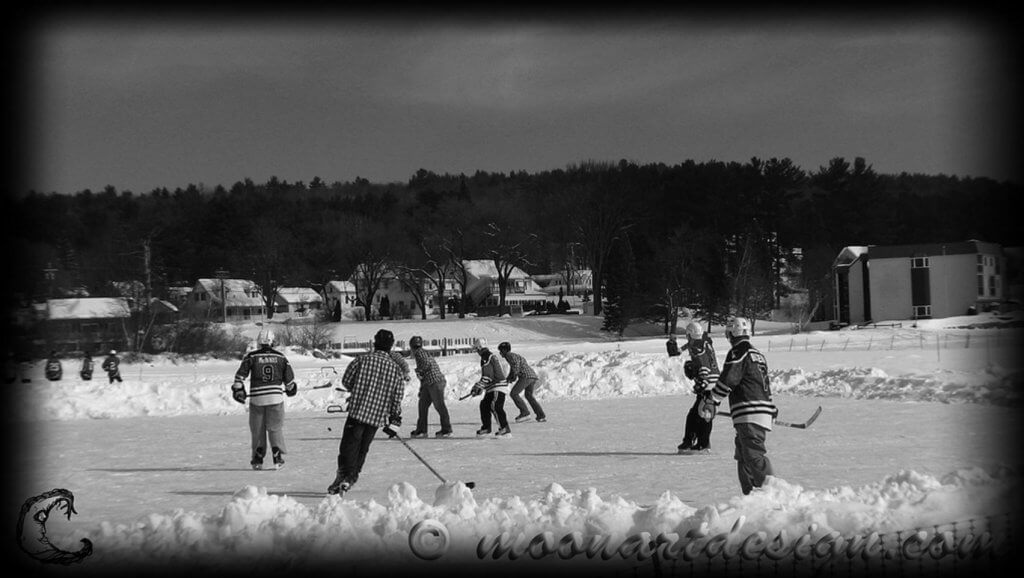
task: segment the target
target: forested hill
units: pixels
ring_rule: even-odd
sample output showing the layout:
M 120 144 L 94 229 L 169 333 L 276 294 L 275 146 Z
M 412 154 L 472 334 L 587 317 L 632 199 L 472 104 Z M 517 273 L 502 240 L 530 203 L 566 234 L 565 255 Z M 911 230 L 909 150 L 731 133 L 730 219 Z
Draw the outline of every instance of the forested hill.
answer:
M 93 295 L 110 294 L 110 280 L 144 280 L 157 296 L 168 285 L 189 284 L 218 270 L 280 285 L 317 283 L 350 275 L 357 264 L 372 258 L 423 266 L 445 251 L 476 259 L 515 247 L 521 266 L 533 275 L 559 270 L 569 261 L 600 273 L 606 270 L 632 270 L 632 292 L 655 296 L 682 291 L 686 300 L 714 301 L 709 294 L 735 300 L 735 279 L 721 276 L 748 264 L 778 285 L 781 266 L 793 247 L 802 249 L 804 286 L 825 292 L 829 263 L 843 246 L 982 240 L 1009 246 L 1023 245 L 1017 202 L 1021 197 L 1021 184 L 941 175 L 878 175 L 864 159 L 836 159 L 812 172 L 776 158 L 745 162 L 683 162 L 677 165 L 587 162 L 552 171 L 440 175 L 421 169 L 405 183 L 327 182 L 320 178 L 292 183 L 273 178 L 259 185 L 246 178 L 226 188 L 196 185 L 143 192 L 104 190 L 62 194 L 31 192 L 4 198 L 8 258 L 15 258 L 6 290 L 25 299 L 42 297 L 58 288 L 84 287 Z

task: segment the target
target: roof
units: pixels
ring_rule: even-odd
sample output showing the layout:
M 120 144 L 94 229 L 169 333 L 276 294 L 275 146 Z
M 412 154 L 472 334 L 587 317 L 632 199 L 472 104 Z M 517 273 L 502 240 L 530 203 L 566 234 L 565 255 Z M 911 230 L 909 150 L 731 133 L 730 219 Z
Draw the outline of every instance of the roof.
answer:
M 276 300 L 288 303 L 303 303 L 322 302 L 323 298 L 314 289 L 307 287 L 279 287 L 277 290 Z
M 870 259 L 876 259 L 916 257 L 986 253 L 987 254 L 1001 254 L 1001 245 L 974 240 L 956 242 L 896 245 L 882 246 L 871 246 L 869 251 Z
M 47 317 L 52 320 L 77 319 L 95 319 L 126 318 L 130 316 L 130 311 L 127 301 L 123 298 L 73 298 L 69 299 L 52 299 L 47 301 Z
M 464 260 L 463 263 L 467 270 L 467 273 L 477 278 L 489 277 L 494 278 L 498 278 L 498 272 L 492 260 L 480 259 L 482 260 Z M 511 272 L 508 278 L 515 279 L 527 278 L 530 276 L 517 267 L 513 267 Z
M 346 292 L 353 293 L 357 290 L 356 289 L 353 283 L 349 281 L 341 280 L 332 280 L 327 283 L 328 288 L 332 289 L 337 292 L 346 293 Z
M 869 247 L 863 246 L 847 246 L 842 249 L 839 254 L 833 262 L 833 267 L 842 267 L 851 265 L 869 251 Z
M 197 285 L 202 287 L 206 291 L 212 293 L 220 293 L 222 289 L 222 281 L 223 283 L 223 290 L 225 293 L 236 292 L 251 292 L 254 290 L 259 291 L 259 288 L 255 282 L 245 279 L 233 279 L 201 278 L 197 280 Z

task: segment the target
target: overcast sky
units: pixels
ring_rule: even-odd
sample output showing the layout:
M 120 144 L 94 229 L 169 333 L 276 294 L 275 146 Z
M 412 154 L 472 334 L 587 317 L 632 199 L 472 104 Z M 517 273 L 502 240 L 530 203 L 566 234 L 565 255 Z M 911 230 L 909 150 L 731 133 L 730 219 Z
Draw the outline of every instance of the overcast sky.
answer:
M 230 186 L 239 180 L 350 181 L 360 176 L 375 182 L 405 181 L 420 167 L 439 173 L 556 169 L 585 160 L 630 160 L 638 163 L 787 158 L 812 173 L 835 157 L 864 157 L 877 171 L 1013 178 L 998 152 L 1011 130 L 999 113 L 1016 106 L 1003 82 L 1011 76 L 996 37 L 986 26 L 952 17 L 775 19 L 653 18 L 572 20 L 444 19 L 405 15 L 390 19 L 379 14 L 306 20 L 289 16 L 237 22 L 210 18 L 45 19 L 28 38 L 28 162 L 23 190 L 68 192 L 112 186 L 140 193 L 195 184 Z

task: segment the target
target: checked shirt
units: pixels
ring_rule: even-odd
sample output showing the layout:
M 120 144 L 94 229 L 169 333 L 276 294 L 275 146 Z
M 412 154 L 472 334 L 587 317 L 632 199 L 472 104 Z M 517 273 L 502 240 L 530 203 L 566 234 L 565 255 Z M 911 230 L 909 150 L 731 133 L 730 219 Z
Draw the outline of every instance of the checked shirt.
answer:
M 387 425 L 391 417 L 401 417 L 401 403 L 404 392 L 404 380 L 400 368 L 388 352 L 376 350 L 368 354 L 357 357 L 347 367 L 342 378 L 342 383 L 351 393 L 348 403 L 348 416 L 370 426 L 381 427 Z
M 508 380 L 510 383 L 518 380 L 533 379 L 538 379 L 537 375 L 522 356 L 513 352 L 508 352 L 504 357 L 508 362 L 510 366 L 509 378 Z
M 416 362 L 415 373 L 420 380 L 422 385 L 443 385 L 447 382 L 444 375 L 440 370 L 438 364 L 434 357 L 421 348 L 413 351 L 413 356 Z

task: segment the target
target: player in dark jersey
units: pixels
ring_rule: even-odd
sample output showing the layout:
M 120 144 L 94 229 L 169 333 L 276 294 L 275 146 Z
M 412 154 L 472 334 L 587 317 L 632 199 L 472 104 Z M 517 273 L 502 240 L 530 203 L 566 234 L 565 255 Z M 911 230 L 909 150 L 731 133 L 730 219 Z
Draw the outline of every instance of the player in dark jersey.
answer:
M 249 399 L 249 421 L 252 451 L 251 465 L 254 470 L 262 470 L 268 439 L 270 444 L 275 468 L 283 468 L 286 450 L 284 436 L 284 395 L 293 396 L 298 392 L 292 368 L 284 355 L 272 348 L 274 336 L 272 331 L 263 330 L 257 338 L 258 349 L 247 354 L 243 359 L 235 375 L 232 391 L 233 399 L 243 404 Z M 245 391 L 244 380 L 251 375 L 249 393 Z
M 772 465 L 766 454 L 765 440 L 767 432 L 771 430 L 777 410 L 772 401 L 766 358 L 750 343 L 751 331 L 749 321 L 741 317 L 733 317 L 726 324 L 726 335 L 732 346 L 726 357 L 718 380 L 713 389 L 704 395 L 700 408 L 701 417 L 709 421 L 713 420 L 718 406 L 722 399 L 728 397 L 731 416 L 736 433 L 734 457 L 737 461 L 739 480 L 743 494 L 748 494 L 755 488 L 761 487 L 767 475 L 773 475 Z
M 701 453 L 710 453 L 710 438 L 712 430 L 712 422 L 702 419 L 699 414 L 699 408 L 703 395 L 717 383 L 719 375 L 718 364 L 711 337 L 695 320 L 686 325 L 685 332 L 688 338 L 685 348 L 691 358 L 684 363 L 684 374 L 694 382 L 693 389 L 695 396 L 694 402 L 686 416 L 683 442 L 676 448 L 680 454 Z

